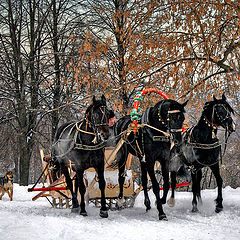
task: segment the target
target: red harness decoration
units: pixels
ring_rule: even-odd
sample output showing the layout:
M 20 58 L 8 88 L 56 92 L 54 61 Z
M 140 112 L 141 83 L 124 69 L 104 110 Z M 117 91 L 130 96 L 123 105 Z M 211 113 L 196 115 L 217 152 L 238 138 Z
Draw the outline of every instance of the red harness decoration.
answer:
M 184 187 L 184 186 L 188 186 L 192 183 L 179 183 L 181 184 L 176 184 L 175 188 Z M 163 187 L 161 187 L 160 190 L 163 190 Z M 171 185 L 170 188 L 171 190 Z
M 130 115 L 131 115 L 131 119 L 133 123 L 136 127 L 136 128 L 132 130 L 136 133 L 137 131 L 137 120 L 139 119 L 139 115 L 140 107 L 139 108 L 140 103 L 142 100 L 143 95 L 147 94 L 148 93 L 152 93 L 152 92 L 156 93 L 160 95 L 165 99 L 169 99 L 169 98 L 165 93 L 161 91 L 156 88 L 148 88 L 146 89 L 145 89 L 140 92 L 138 92 L 134 99 L 134 105 L 132 111 Z

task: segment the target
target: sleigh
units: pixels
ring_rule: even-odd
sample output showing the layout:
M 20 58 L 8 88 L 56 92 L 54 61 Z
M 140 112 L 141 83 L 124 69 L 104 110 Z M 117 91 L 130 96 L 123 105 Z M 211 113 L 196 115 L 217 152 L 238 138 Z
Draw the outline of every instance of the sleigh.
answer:
M 64 207 L 69 208 L 71 205 L 71 192 L 67 188 L 67 186 L 64 175 L 59 172 L 55 173 L 53 170 L 53 163 L 50 155 L 45 155 L 44 151 L 41 148 L 40 153 L 43 171 L 38 180 L 33 187 L 28 189 L 29 192 L 38 191 L 40 192 L 31 199 L 34 201 L 42 197 L 46 198 L 50 204 L 54 207 L 58 207 L 60 208 Z M 118 176 L 118 170 L 111 167 L 108 160 L 111 158 L 111 154 L 115 152 L 116 148 L 110 147 L 106 147 L 105 152 L 105 179 L 106 183 L 105 194 L 107 203 L 110 208 L 115 208 L 115 203 L 119 193 Z M 85 200 L 89 203 L 93 203 L 98 206 L 101 197 L 101 193 L 98 186 L 98 181 L 96 173 L 93 168 L 90 168 L 85 171 L 84 176 L 84 180 L 86 188 Z M 136 185 L 134 179 L 134 172 L 130 168 L 133 155 L 129 154 L 126 165 L 126 169 L 125 174 L 126 174 L 125 181 L 123 188 L 124 195 L 125 201 L 125 207 L 132 207 L 134 203 L 133 199 L 138 191 L 135 191 Z M 75 185 L 75 173 L 72 169 L 71 163 L 68 169 L 69 173 L 74 185 Z M 41 178 L 41 187 L 35 187 Z M 80 203 L 80 195 L 78 195 L 78 199 Z

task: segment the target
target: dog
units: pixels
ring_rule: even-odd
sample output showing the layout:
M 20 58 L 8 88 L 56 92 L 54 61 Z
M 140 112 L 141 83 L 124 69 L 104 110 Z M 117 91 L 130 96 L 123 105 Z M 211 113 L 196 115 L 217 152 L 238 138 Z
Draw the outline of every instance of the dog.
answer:
M 4 177 L 0 177 L 0 199 L 1 201 L 3 196 L 6 192 L 7 193 L 10 199 L 11 202 L 13 199 L 13 175 L 12 171 L 6 171 L 5 175 Z

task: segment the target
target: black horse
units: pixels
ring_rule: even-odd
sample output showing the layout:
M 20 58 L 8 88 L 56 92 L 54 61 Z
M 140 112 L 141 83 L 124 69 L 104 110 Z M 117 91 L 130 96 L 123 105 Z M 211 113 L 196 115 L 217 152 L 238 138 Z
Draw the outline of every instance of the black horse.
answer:
M 67 186 L 72 195 L 72 211 L 77 212 L 79 208 L 79 204 L 77 198 L 78 188 L 81 196 L 80 211 L 80 215 L 86 216 L 87 214 L 85 207 L 84 196 L 86 189 L 83 179 L 84 170 L 85 170 L 91 167 L 95 168 L 98 175 L 99 183 L 99 187 L 101 191 L 101 202 L 100 217 L 108 217 L 105 196 L 104 164 L 104 149 L 106 141 L 110 134 L 109 131 L 109 119 L 114 116 L 113 112 L 107 108 L 105 95 L 102 95 L 101 100 L 96 100 L 94 96 L 91 104 L 87 109 L 83 120 L 76 122 L 69 122 L 64 124 L 58 128 L 55 138 L 55 142 L 52 151 L 52 155 L 58 168 L 60 168 L 66 179 Z M 73 189 L 73 184 L 68 171 L 68 167 L 71 161 L 73 169 L 76 173 L 75 192 Z
M 148 211 L 151 208 L 148 193 L 147 182 L 148 184 L 147 173 L 148 173 L 151 179 L 153 190 L 156 197 L 157 208 L 159 212 L 159 220 L 167 219 L 162 207 L 162 204 L 166 203 L 166 199 L 169 188 L 169 173 L 168 166 L 169 168 L 170 149 L 172 144 L 179 144 L 181 141 L 182 126 L 184 121 L 184 108 L 187 102 L 181 104 L 173 100 L 167 99 L 169 100 L 163 100 L 159 102 L 153 107 L 148 108 L 144 113 L 139 123 L 143 124 L 143 127 L 139 129 L 136 134 L 132 133 L 128 136 L 127 140 L 119 150 L 116 158 L 119 170 L 119 184 L 120 190 L 119 195 L 119 199 L 123 198 L 124 173 L 126 160 L 129 153 L 137 156 L 140 160 L 142 176 L 142 184 L 145 198 L 144 203 Z M 156 161 L 160 161 L 161 165 L 164 182 L 163 189 L 164 187 L 164 193 L 162 198 L 160 200 L 159 189 L 159 184 L 155 176 L 154 167 Z M 115 136 L 118 136 L 126 130 L 131 122 L 130 116 L 126 116 L 121 118 L 120 118 L 114 127 L 114 132 Z
M 222 193 L 222 179 L 220 175 L 219 160 L 221 153 L 221 144 L 217 136 L 217 131 L 219 127 L 223 127 L 226 131 L 226 140 L 235 129 L 235 125 L 231 116 L 234 112 L 232 108 L 226 100 L 224 93 L 221 100 L 214 97 L 212 101 L 205 103 L 203 111 L 199 121 L 197 124 L 188 130 L 183 138 L 183 143 L 177 153 L 170 161 L 170 169 L 177 171 L 180 166 L 187 165 L 191 172 L 193 197 L 192 204 L 193 205 L 192 212 L 198 212 L 197 203 L 197 198 L 201 203 L 201 196 L 200 191 L 201 189 L 200 184 L 202 177 L 202 167 L 210 167 L 216 179 L 218 190 L 218 195 L 216 199 L 216 208 L 215 210 L 217 213 L 223 210 L 222 200 L 223 202 Z

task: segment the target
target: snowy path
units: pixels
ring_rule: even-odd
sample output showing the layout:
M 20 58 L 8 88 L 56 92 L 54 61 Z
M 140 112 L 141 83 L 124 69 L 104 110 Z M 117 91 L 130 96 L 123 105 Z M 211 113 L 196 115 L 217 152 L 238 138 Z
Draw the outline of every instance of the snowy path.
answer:
M 120 211 L 109 211 L 109 219 L 101 219 L 99 216 L 99 209 L 91 205 L 87 207 L 88 215 L 87 217 L 71 214 L 69 209 L 53 209 L 47 201 L 43 198 L 34 202 L 30 199 L 37 193 L 28 193 L 26 187 L 21 187 L 15 184 L 14 187 L 14 201 L 10 202 L 6 194 L 0 202 L 0 240 L 28 240 L 32 239 L 41 240 L 81 240 L 115 240 L 119 239 L 128 240 L 158 240 L 172 239 L 176 240 L 180 239 L 187 240 L 213 239 L 220 240 L 226 239 L 231 240 L 240 239 L 240 188 L 234 189 L 228 187 L 223 190 L 224 206 L 224 211 L 218 214 L 214 213 L 214 200 L 216 197 L 216 189 L 212 190 L 206 190 L 202 192 L 203 204 L 200 208 L 200 212 L 195 214 L 191 213 L 191 207 L 192 193 L 184 192 L 177 192 L 176 197 L 177 201 L 174 209 L 164 205 L 164 209 L 169 221 L 159 221 L 157 212 L 154 203 L 154 195 L 150 192 L 152 208 L 149 212 L 145 212 L 145 208 L 143 205 L 143 196 L 141 192 L 133 208 Z

